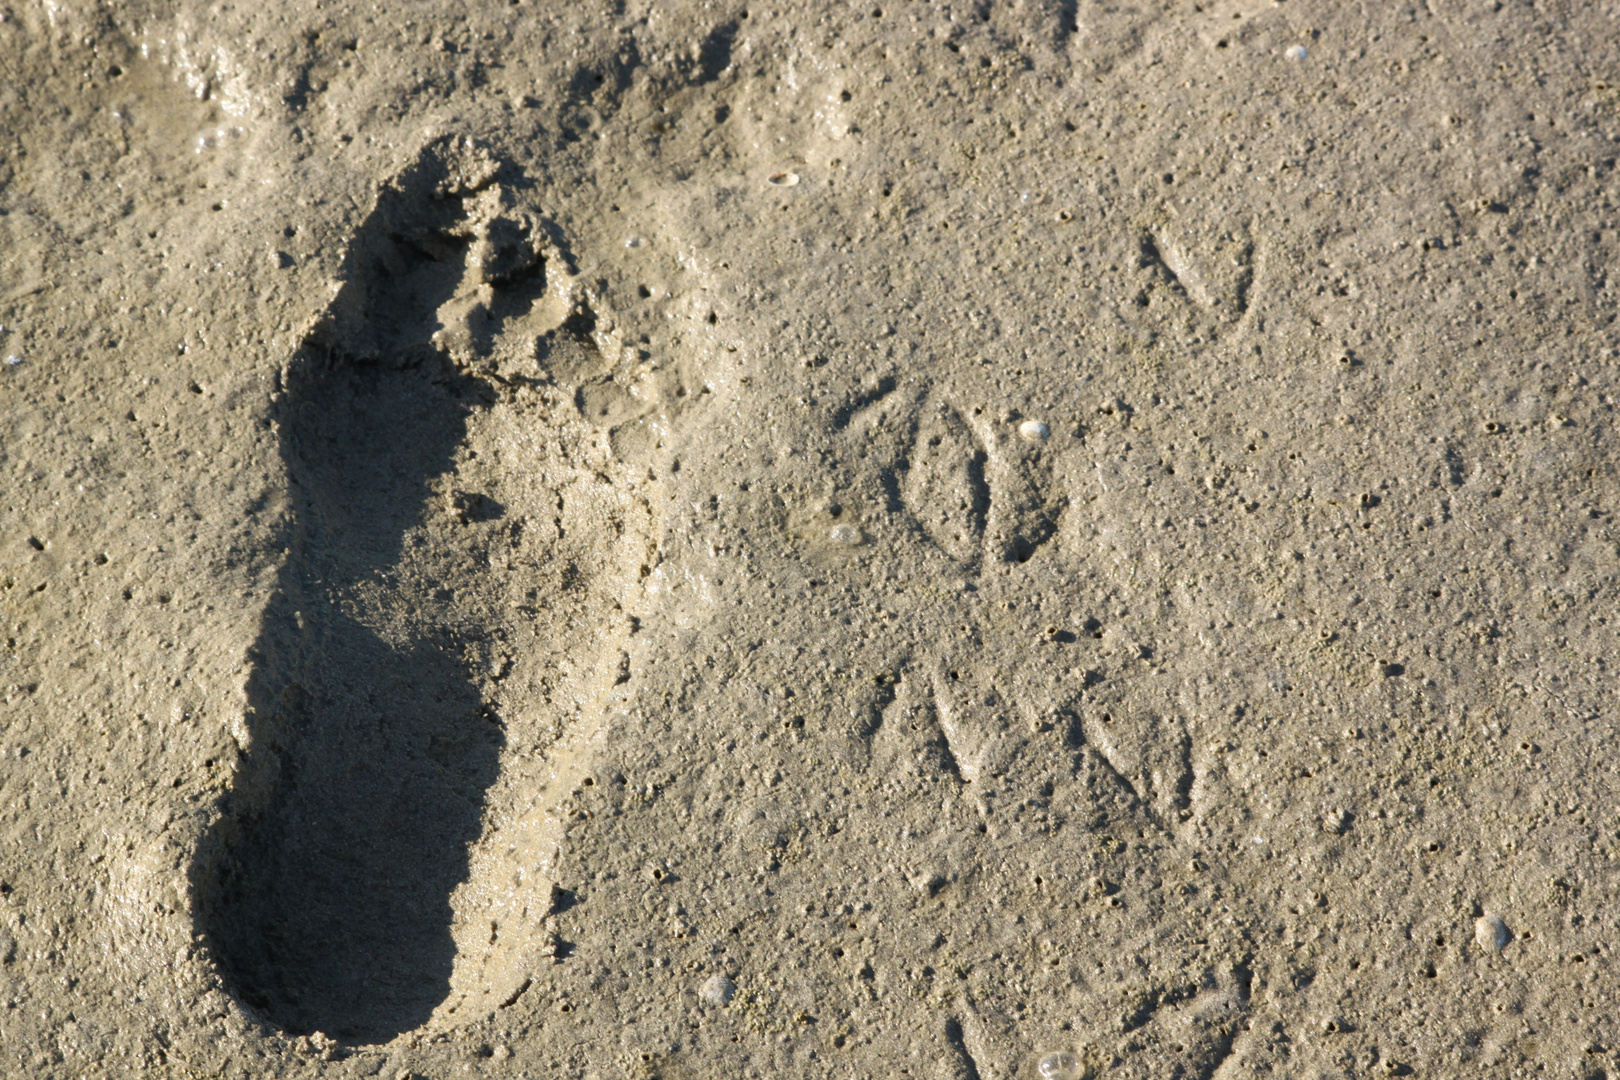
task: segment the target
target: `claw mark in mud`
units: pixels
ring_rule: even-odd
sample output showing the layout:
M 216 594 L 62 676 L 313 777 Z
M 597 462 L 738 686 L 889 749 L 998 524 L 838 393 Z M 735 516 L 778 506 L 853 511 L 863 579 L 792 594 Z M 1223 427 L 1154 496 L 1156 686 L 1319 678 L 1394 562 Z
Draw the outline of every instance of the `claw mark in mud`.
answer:
M 882 769 L 910 777 L 946 775 L 961 783 L 967 782 L 940 719 L 938 706 L 931 686 L 924 679 L 899 677 L 896 682 L 898 693 L 891 694 L 883 706 L 880 729 L 876 733 L 873 749 L 874 758 L 880 759 Z
M 976 707 L 970 696 L 962 690 L 953 691 L 948 687 L 949 675 L 936 674 L 933 680 L 934 699 L 939 727 L 945 738 L 945 751 L 954 770 L 965 783 L 973 783 L 980 778 L 992 743 L 1001 725 L 981 707 Z
M 1237 322 L 1248 312 L 1255 271 L 1255 246 L 1246 227 L 1236 224 L 1217 235 L 1213 229 L 1189 233 L 1185 227 L 1144 230 L 1140 236 L 1138 265 L 1154 279 L 1148 286 L 1162 285 L 1183 302 L 1202 309 L 1223 322 Z M 1139 306 L 1149 302 L 1146 291 L 1138 297 Z
M 1049 449 L 1030 445 L 979 415 L 965 414 L 942 400 L 925 403 L 901 491 L 901 500 L 924 531 L 947 554 L 961 562 L 975 563 L 984 556 L 1003 562 L 1025 563 L 1057 533 L 1057 523 L 1068 498 L 1054 483 Z
M 1165 793 L 1168 806 L 1175 810 L 1178 820 L 1190 816 L 1192 796 L 1196 777 L 1192 761 L 1191 739 L 1184 727 L 1177 725 L 1171 737 L 1174 745 L 1173 772 L 1159 774 L 1164 778 L 1158 781 L 1159 789 Z
M 1087 748 L 1090 752 L 1090 756 L 1103 768 L 1116 784 L 1119 790 L 1130 795 L 1132 804 L 1139 807 L 1146 805 L 1142 791 L 1129 775 L 1114 759 L 1105 747 L 1109 745 L 1093 738 L 1087 740 Z
M 1254 289 L 1254 277 L 1259 261 L 1253 241 L 1240 239 L 1232 244 L 1230 253 L 1225 256 L 1231 267 L 1226 278 L 1226 288 L 1231 297 L 1231 314 L 1239 319 L 1249 313 L 1249 295 Z M 1220 296 L 1216 296 L 1212 303 L 1221 303 Z
M 1250 305 L 1250 297 L 1255 279 L 1257 258 L 1253 242 L 1244 242 L 1239 245 L 1237 251 L 1231 258 L 1237 269 L 1232 279 L 1233 313 L 1240 318 L 1248 313 Z
M 532 987 L 533 983 L 532 979 L 525 978 L 519 986 L 505 999 L 500 1003 L 499 1008 L 504 1009 L 514 1006 L 523 995 Z
M 1175 268 L 1165 256 L 1158 240 L 1152 232 L 1144 230 L 1139 239 L 1138 267 L 1147 271 L 1178 296 L 1185 299 L 1188 293 Z M 1183 261 L 1177 257 L 1176 262 Z
M 986 456 L 990 507 L 985 522 L 986 547 L 991 557 L 1010 563 L 1027 563 L 1057 532 L 1057 524 L 1069 498 L 1053 478 L 1052 448 L 1030 444 L 1017 437 L 1011 424 L 994 425 L 987 417 L 970 413 L 967 418 Z
M 893 673 L 882 674 L 853 734 L 867 745 L 874 767 L 887 775 L 952 777 L 977 809 L 986 813 L 991 793 L 1007 784 L 1006 778 L 1036 761 L 1068 762 L 1067 770 L 1088 793 L 1086 801 L 1099 815 L 1094 824 L 1124 818 L 1170 835 L 1189 815 L 1195 777 L 1190 761 L 1190 738 L 1177 724 L 1155 718 L 1115 721 L 1113 713 L 1086 706 L 1086 720 L 1079 705 L 1037 709 L 1041 715 L 1056 718 L 1045 729 L 1057 731 L 1045 753 L 1008 716 L 1019 707 L 973 673 L 937 662 L 907 660 Z
M 1081 5 L 1070 0 L 1059 0 L 1059 11 L 1071 18 L 1072 31 L 1061 39 L 1061 44 L 1072 61 L 1089 69 L 1091 74 L 1100 76 L 1108 74 L 1144 48 L 1144 34 L 1148 27 L 1162 17 L 1162 3 L 1103 8 L 1093 5 L 1086 5 L 1085 14 L 1095 17 L 1082 19 Z
M 1117 776 L 1133 791 L 1143 806 L 1166 831 L 1172 831 L 1190 808 L 1193 780 L 1190 738 L 1182 725 L 1153 715 L 1136 716 L 1123 713 L 1118 705 L 1107 707 L 1097 705 L 1089 709 L 1086 736 Z
M 942 721 L 937 723 L 942 737 L 938 744 L 941 754 L 943 771 L 954 777 L 962 783 L 970 783 L 971 779 L 964 770 L 961 761 L 952 748 L 949 732 Z
M 1155 1075 L 1165 1068 L 1162 1057 L 1168 1050 L 1176 1066 L 1167 1074 L 1210 1080 L 1232 1059 L 1234 1043 L 1249 1004 L 1250 976 L 1244 963 L 1207 967 L 1191 977 L 1172 981 L 1151 977 L 1134 980 L 1119 989 L 1112 1000 L 1119 1033 L 1130 1036 L 1122 1045 L 1122 1061 L 1116 1063 L 1117 1074 L 1131 1077 Z
M 1452 487 L 1460 487 L 1465 483 L 1467 476 L 1466 468 L 1459 449 L 1453 445 L 1448 445 L 1445 449 L 1443 457 L 1446 482 Z
M 867 705 L 858 719 L 855 733 L 858 739 L 869 741 L 879 734 L 888 720 L 888 712 L 894 705 L 899 694 L 900 675 L 884 672 L 874 677 L 876 689 L 873 700 Z
M 636 72 L 645 63 L 634 36 L 627 36 L 610 51 L 598 48 L 597 55 L 584 60 L 575 70 L 567 85 L 567 102 L 564 112 L 563 138 L 575 141 L 605 123 L 619 112 L 631 90 Z
M 832 418 L 832 426 L 834 430 L 841 431 L 847 428 L 858 415 L 878 405 L 896 390 L 896 381 L 893 376 L 884 376 L 869 388 L 858 393 L 836 410 Z
M 954 408 L 938 401 L 925 411 L 911 454 L 902 491 L 903 501 L 927 535 L 952 558 L 968 563 L 978 556 L 991 503 L 991 492 L 984 476 L 988 457 L 974 442 L 968 427 Z
M 714 25 L 694 50 L 672 55 L 654 42 L 644 54 L 635 34 L 626 34 L 606 48 L 598 46 L 578 64 L 568 82 L 563 137 L 573 142 L 600 128 L 622 111 L 634 117 L 649 136 L 661 137 L 682 125 L 685 115 L 702 105 L 701 115 L 720 123 L 730 108 L 711 104 L 720 84 L 731 71 L 747 11 L 735 4 L 731 16 Z

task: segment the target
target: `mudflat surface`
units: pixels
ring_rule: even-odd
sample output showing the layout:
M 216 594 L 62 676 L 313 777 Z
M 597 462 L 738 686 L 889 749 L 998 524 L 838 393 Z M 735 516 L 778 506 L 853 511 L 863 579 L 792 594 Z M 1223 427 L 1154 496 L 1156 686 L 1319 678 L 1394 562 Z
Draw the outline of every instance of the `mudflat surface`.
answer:
M 986 1080 L 1140 1077 L 1613 1076 L 1620 1071 L 1617 756 L 1620 8 L 1604 3 L 800 3 L 12 3 L 0 15 L 0 1073 L 33 1077 L 865 1077 Z

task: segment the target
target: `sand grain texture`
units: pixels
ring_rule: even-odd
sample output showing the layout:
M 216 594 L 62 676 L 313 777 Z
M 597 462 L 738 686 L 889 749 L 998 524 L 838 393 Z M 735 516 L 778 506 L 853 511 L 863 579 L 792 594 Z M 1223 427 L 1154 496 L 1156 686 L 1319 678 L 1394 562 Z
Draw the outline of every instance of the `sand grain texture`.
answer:
M 0 1073 L 34 1077 L 920 1077 L 935 1080 L 1159 1076 L 1615 1075 L 1615 802 L 1617 206 L 1619 8 L 1597 4 L 1056 3 L 480 5 L 22 3 L 0 8 L 0 1006 Z

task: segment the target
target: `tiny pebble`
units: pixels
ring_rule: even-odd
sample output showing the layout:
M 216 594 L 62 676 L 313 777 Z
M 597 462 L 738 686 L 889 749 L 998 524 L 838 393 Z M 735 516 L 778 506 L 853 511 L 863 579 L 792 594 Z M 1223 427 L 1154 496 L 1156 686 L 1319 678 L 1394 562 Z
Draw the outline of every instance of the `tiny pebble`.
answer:
M 1511 933 L 1503 921 L 1496 915 L 1484 915 L 1475 921 L 1475 940 L 1480 949 L 1488 953 L 1500 953 L 1511 940 Z
M 1299 61 L 1306 59 L 1308 55 L 1308 51 L 1304 46 L 1296 44 L 1288 47 L 1285 51 L 1286 58 L 1290 60 Z
M 1026 420 L 1020 426 L 1018 430 L 1021 438 L 1027 442 L 1034 443 L 1040 443 L 1046 441 L 1050 436 L 1050 428 L 1045 422 L 1037 420 Z
M 716 975 L 711 977 L 703 983 L 699 991 L 700 998 L 707 1004 L 718 1006 L 726 1006 L 734 996 L 736 987 L 733 981 L 725 975 Z
M 630 235 L 624 242 L 625 248 L 640 248 L 644 246 L 646 242 L 640 235 Z
M 14 367 L 20 365 L 22 362 L 21 358 L 15 355 L 9 354 L 5 358 L 6 365 Z
M 1038 1062 L 1037 1071 L 1042 1080 L 1080 1080 L 1082 1073 L 1079 1061 L 1074 1054 L 1064 1051 L 1058 1051 L 1045 1056 Z
M 779 172 L 768 177 L 768 182 L 773 185 L 778 186 L 793 186 L 799 183 L 799 178 L 796 173 L 788 172 Z
M 856 527 L 845 522 L 831 527 L 828 534 L 829 538 L 835 543 L 852 546 L 858 544 L 861 540 L 861 531 Z

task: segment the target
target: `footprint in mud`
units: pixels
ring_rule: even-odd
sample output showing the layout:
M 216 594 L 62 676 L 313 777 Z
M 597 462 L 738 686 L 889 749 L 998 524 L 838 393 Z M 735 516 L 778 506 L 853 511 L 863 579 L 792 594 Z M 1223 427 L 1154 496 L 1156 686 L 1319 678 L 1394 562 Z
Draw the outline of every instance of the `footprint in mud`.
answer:
M 241 1000 L 290 1033 L 325 1031 L 351 1038 L 383 1038 L 424 1022 L 445 991 L 455 950 L 448 932 L 450 891 L 466 876 L 466 847 L 479 836 L 483 794 L 495 778 L 502 738 L 461 660 L 450 629 L 434 626 L 435 597 L 389 595 L 374 587 L 405 559 L 423 558 L 405 546 L 422 535 L 431 480 L 450 471 L 452 453 L 463 438 L 472 386 L 419 369 L 336 368 L 296 371 L 289 380 L 282 430 L 284 455 L 300 508 L 290 556 L 255 646 L 248 695 L 252 744 L 232 798 L 233 819 L 203 927 L 218 963 Z
M 947 558 L 968 587 L 917 605 L 909 620 L 934 632 L 894 646 L 845 730 L 846 752 L 899 807 L 928 792 L 929 813 L 909 834 L 950 838 L 902 859 L 901 870 L 925 905 L 943 904 L 933 969 L 1040 952 L 1040 959 L 941 993 L 948 1017 L 928 1035 L 942 1076 L 1212 1075 L 1245 1049 L 1242 1023 L 1251 1008 L 1251 952 L 1241 891 L 1205 851 L 1200 819 L 1219 799 L 1222 766 L 1185 715 L 1144 699 L 1141 669 L 1153 650 L 1128 630 L 1074 618 L 1094 601 L 1076 589 L 1085 556 L 1063 548 L 1060 525 L 1073 500 L 1079 440 L 1072 430 L 1021 434 L 1018 415 L 954 402 L 936 390 L 878 400 L 849 419 L 870 469 L 894 475 L 903 528 Z M 1030 896 L 1015 929 L 1000 927 L 992 908 L 1009 893 Z M 1232 917 L 1210 927 L 1210 905 L 1218 900 Z
M 538 897 L 533 925 L 514 927 L 456 910 L 478 901 L 479 848 L 503 785 L 503 751 L 540 759 L 566 742 L 568 722 L 585 714 L 618 669 L 618 599 L 648 557 L 649 511 L 622 480 L 544 364 L 579 313 L 560 286 L 562 257 L 501 163 L 466 142 L 439 140 L 385 191 L 347 256 L 342 291 L 286 370 L 277 418 L 291 496 L 286 559 L 251 653 L 242 757 L 213 829 L 190 870 L 199 930 L 226 990 L 253 1014 L 289 1034 L 323 1033 L 348 1042 L 380 1042 L 428 1023 L 455 990 L 464 999 L 476 990 L 498 937 L 511 966 L 534 954 L 551 889 L 538 875 L 525 886 Z M 524 808 L 531 833 L 546 816 Z M 556 669 L 584 672 L 565 686 Z
M 1015 649 L 1007 643 L 954 655 L 921 646 L 873 691 L 869 770 L 898 803 L 917 789 L 940 792 L 928 822 L 953 841 L 904 868 L 912 885 L 933 904 L 935 895 L 957 890 L 940 927 L 933 964 L 982 963 L 986 955 L 1041 957 L 1017 969 L 1018 979 L 969 981 L 942 999 L 952 1013 L 932 1036 L 941 1076 L 1092 1075 L 1210 1077 L 1245 1047 L 1242 1023 L 1251 1008 L 1250 946 L 1240 916 L 1212 928 L 1206 906 L 1215 897 L 1243 910 L 1221 867 L 1205 864 L 1197 838 L 1181 823 L 1194 781 L 1186 731 L 1169 719 L 1106 714 L 1095 696 L 1080 693 L 1065 673 L 1036 658 L 1004 665 Z M 1031 888 L 1035 891 L 1014 927 L 1001 925 L 996 898 Z M 1033 1068 L 1050 1056 L 1052 1068 Z
M 990 423 L 979 410 L 959 410 L 941 396 L 925 398 L 916 422 L 916 436 L 905 456 L 904 481 L 900 486 L 903 504 L 926 535 L 944 552 L 962 564 L 1027 562 L 1053 537 L 1067 498 L 1060 484 L 1053 483 L 1051 451 L 1018 438 L 1008 426 Z

